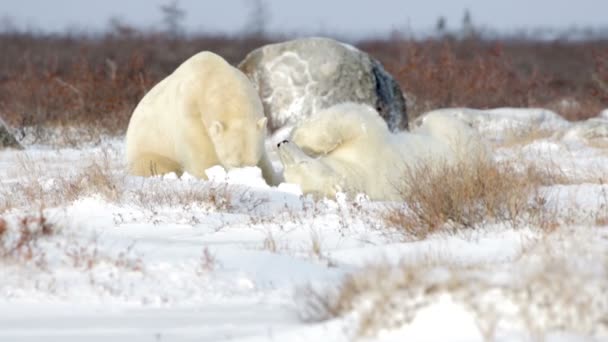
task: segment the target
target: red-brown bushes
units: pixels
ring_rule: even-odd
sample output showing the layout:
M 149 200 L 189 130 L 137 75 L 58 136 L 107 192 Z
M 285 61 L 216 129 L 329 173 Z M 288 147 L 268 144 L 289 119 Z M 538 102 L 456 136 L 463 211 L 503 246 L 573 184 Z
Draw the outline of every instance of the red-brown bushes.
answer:
M 214 50 L 232 62 L 237 62 L 251 49 L 264 43 L 252 39 L 245 43 L 222 37 L 207 37 L 177 40 L 156 34 L 121 36 L 110 34 L 95 38 L 83 36 L 77 37 L 39 36 L 18 34 L 0 34 L 0 44 L 2 51 L 0 58 L 0 115 L 13 126 L 60 125 L 86 125 L 102 133 L 119 134 L 125 131 L 131 112 L 138 102 L 149 89 L 191 55 L 202 50 Z
M 172 38 L 156 33 L 134 32 L 127 33 L 113 32 L 97 37 L 83 36 L 47 36 L 18 33 L 0 33 L 0 115 L 13 126 L 83 125 L 101 133 L 124 134 L 130 113 L 146 91 L 190 56 L 201 50 L 215 51 L 236 65 L 250 50 L 272 41 L 257 38 L 207 37 Z M 380 60 L 397 79 L 410 99 L 409 112 L 412 118 L 427 110 L 443 107 L 462 106 L 482 108 L 505 106 L 543 106 L 557 111 L 569 119 L 576 120 L 593 116 L 608 105 L 608 41 L 560 42 L 546 42 L 519 40 L 490 41 L 477 39 L 459 40 L 449 37 L 440 39 L 410 40 L 395 36 L 389 39 L 361 41 L 355 45 Z
M 577 42 L 543 42 L 512 40 L 499 41 L 442 39 L 438 40 L 433 39 L 418 41 L 396 39 L 393 46 L 387 47 L 385 42 L 377 41 L 365 42 L 360 45 L 383 61 L 388 70 L 395 75 L 405 91 L 414 101 L 409 108 L 412 118 L 427 110 L 443 107 L 466 107 L 485 108 L 507 106 L 523 107 L 536 106 L 547 107 L 556 111 L 571 120 L 579 120 L 597 115 L 600 110 L 608 106 L 608 101 L 601 93 L 601 83 L 595 80 L 605 74 L 605 65 L 608 54 L 608 43 L 601 41 Z
M 9 230 L 8 224 L 4 219 L 0 217 L 0 261 L 29 261 L 41 256 L 34 253 L 41 239 L 47 237 L 54 235 L 57 231 L 56 227 L 50 223 L 41 211 L 38 215 L 30 215 L 22 217 L 16 224 L 16 226 L 12 233 Z

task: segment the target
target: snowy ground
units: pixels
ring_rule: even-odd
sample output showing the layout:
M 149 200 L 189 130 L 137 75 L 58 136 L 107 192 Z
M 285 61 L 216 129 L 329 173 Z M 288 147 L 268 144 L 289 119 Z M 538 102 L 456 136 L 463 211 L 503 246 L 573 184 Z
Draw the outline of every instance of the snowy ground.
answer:
M 316 201 L 300 195 L 296 187 L 285 184 L 276 189 L 265 186 L 256 168 L 237 170 L 226 175 L 220 169 L 212 169 L 212 182 L 171 176 L 147 179 L 125 175 L 122 160 L 123 141 L 110 138 L 95 146 L 64 148 L 30 144 L 22 151 L 0 151 L 0 257 L 0 341 L 350 341 L 360 339 L 366 341 L 517 341 L 530 340 L 569 341 L 608 340 L 608 184 L 608 114 L 591 123 L 571 124 L 545 111 L 500 109 L 495 111 L 450 110 L 468 121 L 496 145 L 495 159 L 534 160 L 559 169 L 567 181 L 542 187 L 548 206 L 555 207 L 555 225 L 549 230 L 530 224 L 511 225 L 494 222 L 474 229 L 455 233 L 439 232 L 420 240 L 400 234 L 389 227 L 384 214 L 394 204 L 370 202 L 363 198 Z M 360 293 L 353 299 L 352 310 L 335 317 L 322 310 L 323 299 L 333 302 L 350 283 Z M 40 207 L 46 220 L 40 223 Z

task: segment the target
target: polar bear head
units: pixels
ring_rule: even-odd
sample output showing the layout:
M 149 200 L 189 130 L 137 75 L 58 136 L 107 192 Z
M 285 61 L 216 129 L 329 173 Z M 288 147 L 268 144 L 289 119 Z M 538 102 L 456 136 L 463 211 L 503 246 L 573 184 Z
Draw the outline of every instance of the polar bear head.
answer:
M 229 169 L 238 167 L 249 166 L 255 166 L 260 160 L 264 153 L 264 139 L 266 135 L 266 128 L 267 118 L 263 117 L 257 119 L 246 116 L 242 116 L 238 119 L 223 121 L 215 120 L 211 122 L 208 128 L 209 136 L 215 148 L 216 153 L 223 166 Z
M 257 165 L 264 153 L 264 142 L 267 135 L 267 119 L 264 115 L 263 105 L 256 90 L 244 74 L 217 56 L 212 55 L 208 57 L 207 68 L 213 69 L 213 73 L 204 74 L 206 82 L 198 86 L 204 88 L 196 94 L 204 94 L 204 98 L 199 99 L 201 118 L 207 127 L 207 131 L 216 153 L 218 159 L 224 167 L 231 168 Z
M 310 193 L 317 196 L 332 197 L 337 193 L 345 190 L 343 186 L 345 180 L 329 164 L 325 163 L 323 158 L 313 158 L 304 153 L 297 145 L 290 141 L 284 140 L 277 145 L 279 157 L 284 167 L 283 173 L 284 177 L 287 182 L 299 185 L 303 193 Z

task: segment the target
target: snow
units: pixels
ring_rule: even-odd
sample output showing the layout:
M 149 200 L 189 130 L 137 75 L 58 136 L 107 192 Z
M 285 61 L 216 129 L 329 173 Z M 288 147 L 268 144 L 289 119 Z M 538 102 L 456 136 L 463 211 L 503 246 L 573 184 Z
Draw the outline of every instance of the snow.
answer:
M 458 108 L 447 108 L 436 110 L 436 111 L 456 117 L 469 123 L 484 135 L 496 139 L 502 138 L 505 134 L 509 134 L 515 131 L 523 131 L 532 129 L 537 130 L 558 130 L 571 126 L 567 121 L 554 112 L 543 108 L 506 108 L 484 109 Z
M 541 187 L 547 206 L 560 205 L 553 219 L 561 223 L 551 232 L 531 224 L 515 226 L 506 222 L 488 223 L 476 229 L 432 234 L 420 241 L 390 230 L 382 215 L 395 204 L 371 202 L 365 197 L 316 200 L 303 194 L 297 185 L 287 183 L 273 188 L 265 184 L 257 167 L 226 171 L 219 166 L 207 170 L 208 181 L 172 174 L 145 179 L 124 174 L 122 138 L 104 138 L 100 144 L 65 148 L 24 141 L 25 151 L 0 150 L 0 215 L 8 227 L 0 254 L 0 341 L 353 341 L 482 341 L 492 325 L 475 307 L 490 308 L 503 315 L 491 334 L 496 341 L 532 341 L 539 333 L 548 341 L 571 341 L 608 338 L 608 324 L 600 316 L 608 311 L 608 186 L 598 179 L 607 175 L 608 152 L 595 142 L 603 137 L 562 134 L 579 124 L 567 122 L 552 112 L 542 109 L 505 108 L 489 110 L 443 109 L 467 120 L 495 143 L 514 130 L 547 129 L 554 133 L 517 145 L 498 146 L 495 159 L 533 160 L 557 168 L 571 181 Z M 389 275 L 369 280 L 371 288 L 361 294 L 349 314 L 318 320 L 307 305 L 313 298 L 301 293 L 307 287 L 330 293 L 348 277 L 375 277 L 376 268 L 394 269 Z M 390 319 L 397 324 L 378 328 L 373 334 L 358 335 L 365 313 L 381 306 L 384 295 L 394 299 Z M 29 230 L 42 236 L 16 253 L 1 254 L 19 242 L 21 221 L 27 216 Z M 99 179 L 85 176 L 97 166 L 106 171 L 110 185 L 97 192 Z M 525 293 L 531 296 L 524 302 L 535 319 L 528 323 L 517 310 Z M 41 207 L 54 232 L 46 235 L 36 219 Z M 413 270 L 411 286 L 400 287 L 400 273 Z M 550 297 L 557 313 L 543 311 L 544 297 Z M 399 319 L 403 313 L 413 314 L 411 321 Z

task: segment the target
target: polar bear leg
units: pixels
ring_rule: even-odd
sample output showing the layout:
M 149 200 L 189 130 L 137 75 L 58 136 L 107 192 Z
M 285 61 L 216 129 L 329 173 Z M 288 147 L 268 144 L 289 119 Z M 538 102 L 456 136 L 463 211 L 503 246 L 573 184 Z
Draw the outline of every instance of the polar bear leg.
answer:
M 340 115 L 336 115 L 336 113 L 321 113 L 312 118 L 303 122 L 294 129 L 291 134 L 293 142 L 309 154 L 314 155 L 324 155 L 329 153 L 344 143 L 349 141 L 365 133 L 365 128 L 361 121 L 353 115 L 347 115 L 350 113 L 339 113 Z
M 308 162 L 314 160 L 305 153 L 295 144 L 287 140 L 284 140 L 277 145 L 278 149 L 278 154 L 281 162 L 286 168 L 291 167 L 303 162 Z
M 154 176 L 174 172 L 180 176 L 183 172 L 181 166 L 176 162 L 166 157 L 153 153 L 143 153 L 132 161 L 129 166 L 130 170 L 133 175 L 144 176 Z
M 341 144 L 342 140 L 338 134 L 330 134 L 329 128 L 333 126 L 327 126 L 317 125 L 317 123 L 306 122 L 299 126 L 293 130 L 291 138 L 295 144 L 299 146 L 311 155 L 324 155 L 329 153 L 337 148 Z M 328 129 L 323 129 L 324 127 Z

